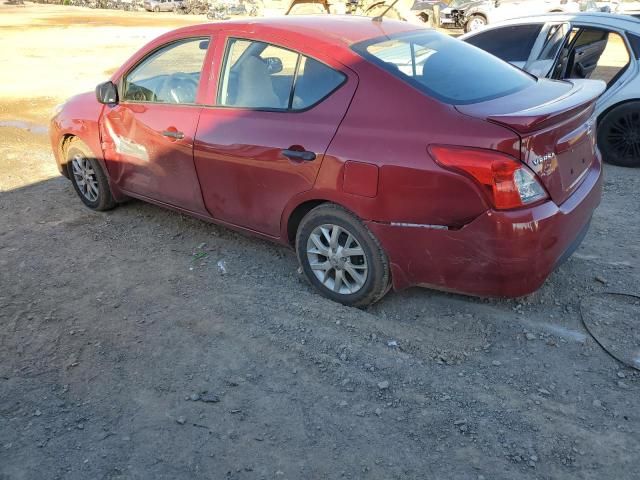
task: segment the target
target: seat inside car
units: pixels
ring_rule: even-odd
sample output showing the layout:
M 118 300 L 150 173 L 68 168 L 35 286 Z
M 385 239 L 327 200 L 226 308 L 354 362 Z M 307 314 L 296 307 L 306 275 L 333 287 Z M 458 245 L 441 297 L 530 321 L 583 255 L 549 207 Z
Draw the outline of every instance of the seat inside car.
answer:
M 268 70 L 268 66 L 265 61 L 255 55 L 251 55 L 243 59 L 237 70 L 238 80 L 237 96 L 234 103 L 235 106 L 244 106 L 256 108 L 286 108 L 274 91 L 272 80 Z

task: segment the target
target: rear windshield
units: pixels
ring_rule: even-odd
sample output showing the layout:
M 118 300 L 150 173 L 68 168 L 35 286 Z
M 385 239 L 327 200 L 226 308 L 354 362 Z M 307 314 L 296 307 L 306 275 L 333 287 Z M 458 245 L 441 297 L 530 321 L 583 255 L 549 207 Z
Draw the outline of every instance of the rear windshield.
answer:
M 360 55 L 375 63 L 429 95 L 449 104 L 466 104 L 475 103 L 500 97 L 522 90 L 535 82 L 535 78 L 499 59 L 471 45 L 434 31 L 420 31 L 382 37 L 355 44 L 352 48 Z

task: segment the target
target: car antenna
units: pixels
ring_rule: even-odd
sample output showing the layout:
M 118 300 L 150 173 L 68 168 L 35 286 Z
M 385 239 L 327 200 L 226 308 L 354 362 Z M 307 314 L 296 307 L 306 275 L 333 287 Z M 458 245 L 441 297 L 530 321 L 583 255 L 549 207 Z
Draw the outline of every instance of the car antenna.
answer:
M 372 18 L 372 21 L 377 22 L 382 22 L 383 18 L 395 5 L 399 0 L 394 0 L 387 8 L 386 10 L 379 15 Z

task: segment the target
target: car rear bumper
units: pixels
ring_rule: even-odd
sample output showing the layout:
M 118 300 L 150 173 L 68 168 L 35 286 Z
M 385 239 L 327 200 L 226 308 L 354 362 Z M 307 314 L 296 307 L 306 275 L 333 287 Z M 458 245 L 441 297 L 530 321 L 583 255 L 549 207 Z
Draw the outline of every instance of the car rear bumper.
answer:
M 405 226 L 368 221 L 368 227 L 380 241 L 390 260 L 394 288 L 398 290 L 415 285 L 479 296 L 502 297 L 516 297 L 530 294 L 539 288 L 556 267 L 573 253 L 586 234 L 593 213 L 600 201 L 602 190 L 602 167 L 598 156 L 581 185 L 560 207 L 550 201 L 525 209 L 514 211 L 488 211 L 460 229 L 436 229 L 432 227 Z

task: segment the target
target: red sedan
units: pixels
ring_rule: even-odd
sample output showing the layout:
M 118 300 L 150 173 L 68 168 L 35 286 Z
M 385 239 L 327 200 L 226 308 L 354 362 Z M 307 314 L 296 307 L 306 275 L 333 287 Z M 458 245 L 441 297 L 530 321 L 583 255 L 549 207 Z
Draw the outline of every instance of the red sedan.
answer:
M 128 197 L 138 198 L 294 247 L 307 278 L 322 294 L 344 304 L 362 306 L 375 302 L 390 289 L 419 285 L 483 296 L 521 296 L 537 290 L 555 267 L 581 243 L 601 196 L 601 160 L 595 144 L 594 101 L 604 89 L 602 81 L 556 81 L 535 78 L 474 47 L 431 30 L 396 21 L 351 17 L 317 16 L 229 22 L 183 28 L 164 35 L 145 46 L 94 92 L 72 97 L 51 120 L 51 139 L 60 172 L 70 179 L 81 200 L 91 209 L 107 210 Z

